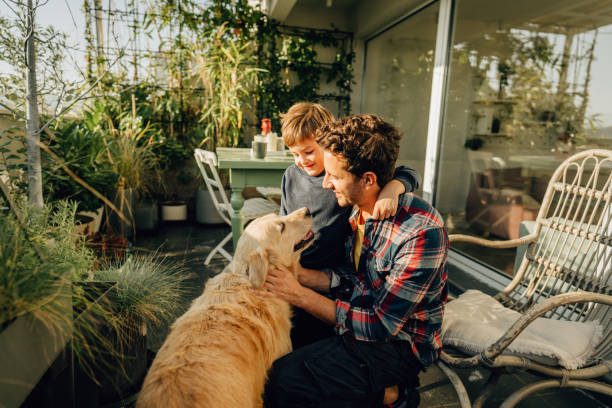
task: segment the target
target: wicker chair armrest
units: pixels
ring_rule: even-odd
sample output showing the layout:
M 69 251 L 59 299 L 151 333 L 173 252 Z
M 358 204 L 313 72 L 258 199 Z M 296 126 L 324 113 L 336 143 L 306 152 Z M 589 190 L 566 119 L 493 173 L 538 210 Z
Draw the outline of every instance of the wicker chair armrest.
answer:
M 536 236 L 535 234 L 531 234 L 517 239 L 509 240 L 497 241 L 489 240 L 478 237 L 468 235 L 456 234 L 450 234 L 449 239 L 450 243 L 462 242 L 474 244 L 491 248 L 512 248 L 527 244 L 535 240 Z
M 441 356 L 442 361 L 454 367 L 472 367 L 477 366 L 483 363 L 488 366 L 492 366 L 497 365 L 493 362 L 530 323 L 547 312 L 560 306 L 573 303 L 590 302 L 612 305 L 612 296 L 590 292 L 582 291 L 557 295 L 539 303 L 533 306 L 518 319 L 506 332 L 503 336 L 481 353 L 467 357 L 456 357 L 442 351 Z

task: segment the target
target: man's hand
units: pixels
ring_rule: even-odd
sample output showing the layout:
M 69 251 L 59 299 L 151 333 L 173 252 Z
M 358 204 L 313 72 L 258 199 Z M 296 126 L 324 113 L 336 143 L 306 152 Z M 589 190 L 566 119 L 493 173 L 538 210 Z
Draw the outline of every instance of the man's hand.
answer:
M 262 294 L 265 296 L 273 296 L 282 299 L 295 306 L 300 307 L 299 303 L 303 296 L 304 288 L 297 280 L 289 270 L 282 268 L 276 269 L 271 269 L 268 274 L 264 283 Z
M 398 201 L 399 195 L 405 191 L 404 185 L 400 182 L 396 180 L 392 180 L 388 183 L 387 183 L 381 191 L 376 202 L 372 213 L 372 217 L 378 220 L 387 218 L 395 215 L 398 205 Z
M 259 295 L 267 297 L 275 297 L 286 301 L 294 306 L 299 307 L 303 309 L 317 318 L 329 324 L 335 324 L 335 301 L 324 296 L 300 284 L 290 271 L 284 268 L 270 270 L 262 288 L 256 291 Z M 319 274 L 319 280 L 327 282 L 327 288 L 329 288 L 329 279 L 323 272 L 319 271 L 310 270 Z

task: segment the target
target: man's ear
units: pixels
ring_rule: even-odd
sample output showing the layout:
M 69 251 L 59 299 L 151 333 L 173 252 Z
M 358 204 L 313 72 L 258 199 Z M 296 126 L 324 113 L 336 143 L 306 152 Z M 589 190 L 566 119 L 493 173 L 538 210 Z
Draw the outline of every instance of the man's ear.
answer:
M 370 171 L 366 172 L 362 175 L 362 180 L 363 180 L 366 187 L 371 187 L 376 185 L 377 181 L 377 177 L 375 173 Z
M 253 251 L 246 257 L 234 258 L 233 273 L 246 275 L 253 287 L 258 288 L 262 286 L 267 276 L 269 265 L 269 256 L 266 250 L 259 248 L 257 250 Z

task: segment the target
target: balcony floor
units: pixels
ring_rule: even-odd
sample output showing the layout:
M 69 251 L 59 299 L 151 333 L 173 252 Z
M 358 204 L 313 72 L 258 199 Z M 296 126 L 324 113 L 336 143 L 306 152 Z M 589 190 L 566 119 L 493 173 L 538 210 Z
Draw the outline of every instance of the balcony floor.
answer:
M 188 281 L 190 295 L 190 300 L 198 296 L 201 292 L 207 279 L 222 271 L 228 262 L 220 255 L 215 256 L 208 267 L 204 267 L 204 260 L 210 251 L 231 229 L 227 226 L 205 226 L 192 221 L 181 223 L 164 223 L 156 233 L 137 234 L 134 244 L 135 249 L 142 248 L 151 250 L 158 249 L 175 261 L 184 262 L 185 267 L 193 274 L 193 279 Z M 612 407 L 612 399 L 600 394 L 588 393 L 572 388 L 548 390 L 536 393 L 521 402 L 517 407 L 524 408 L 605 408 Z M 420 376 L 421 408 L 450 408 L 459 407 L 456 395 L 447 379 L 437 367 L 431 366 Z M 484 408 L 496 408 L 513 390 L 532 381 L 536 376 L 521 371 L 503 377 L 495 393 L 486 404 Z M 467 369 L 458 371 L 472 399 L 487 377 L 486 371 Z M 149 348 L 154 351 L 160 347 L 168 332 L 167 328 L 157 332 L 149 338 Z

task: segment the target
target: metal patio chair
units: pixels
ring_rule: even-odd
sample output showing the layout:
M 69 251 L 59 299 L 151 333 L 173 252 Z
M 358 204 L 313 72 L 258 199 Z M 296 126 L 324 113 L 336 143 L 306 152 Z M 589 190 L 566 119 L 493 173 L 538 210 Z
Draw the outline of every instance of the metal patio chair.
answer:
M 231 218 L 234 212 L 225 192 L 217 171 L 217 159 L 215 153 L 200 149 L 195 149 L 194 154 L 196 161 L 216 209 L 224 222 L 231 226 Z M 262 198 L 251 198 L 246 200 L 240 214 L 245 223 L 258 217 L 272 213 L 278 213 L 280 207 L 270 200 Z M 231 262 L 232 255 L 223 248 L 232 237 L 232 231 L 209 253 L 203 264 L 208 265 L 214 255 L 218 252 Z
M 522 399 L 539 390 L 557 387 L 574 387 L 612 395 L 612 385 L 596 380 L 612 371 L 612 313 L 610 307 L 612 301 L 612 150 L 589 150 L 574 155 L 560 165 L 551 178 L 536 220 L 534 232 L 525 237 L 506 241 L 492 241 L 464 235 L 450 235 L 450 241 L 478 244 L 490 248 L 505 248 L 528 245 L 518 269 L 509 285 L 493 298 L 519 316 L 497 340 L 477 351 L 467 352 L 448 345 L 443 331 L 442 338 L 444 348 L 438 366 L 447 374 L 459 397 L 462 407 L 482 407 L 501 377 L 510 368 L 530 371 L 546 378 L 526 385 L 512 393 L 500 407 L 507 408 L 516 406 Z M 539 316 L 564 322 L 596 322 L 602 330 L 601 340 L 593 344 L 592 353 L 585 356 L 585 362 L 574 369 L 569 369 L 554 361 L 544 361 L 524 355 L 508 355 L 508 349 L 517 343 L 517 337 L 529 331 L 539 321 L 548 324 L 559 324 L 550 320 L 536 320 Z M 462 382 L 452 368 L 477 368 L 490 369 L 490 376 L 472 406 Z M 458 323 L 475 319 L 464 315 Z M 472 323 L 461 326 L 469 332 Z M 446 310 L 453 304 L 459 300 L 450 300 Z M 452 324 L 450 317 L 445 323 Z

